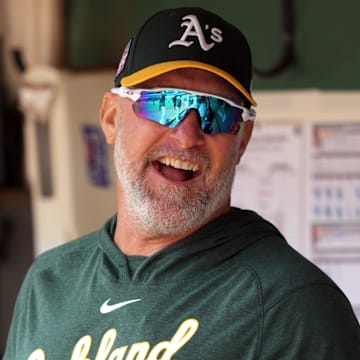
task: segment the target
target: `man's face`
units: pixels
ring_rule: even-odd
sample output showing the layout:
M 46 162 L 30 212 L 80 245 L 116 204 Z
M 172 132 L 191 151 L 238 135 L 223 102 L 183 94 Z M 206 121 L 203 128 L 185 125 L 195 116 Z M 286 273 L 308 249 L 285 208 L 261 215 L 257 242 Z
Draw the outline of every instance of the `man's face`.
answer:
M 177 127 L 172 129 L 138 117 L 132 110 L 132 100 L 124 98 L 118 100 L 119 112 L 115 140 L 115 165 L 118 181 L 119 203 L 119 212 L 126 211 L 135 224 L 152 237 L 176 236 L 194 231 L 209 221 L 230 210 L 230 195 L 235 169 L 251 133 L 252 123 L 243 123 L 247 128 L 236 135 L 226 134 L 207 135 L 200 129 L 197 111 L 190 110 L 187 116 Z M 212 74 L 201 70 L 186 69 L 168 73 L 148 81 L 138 87 L 172 87 L 213 93 L 236 101 L 238 97 L 237 92 L 223 80 Z

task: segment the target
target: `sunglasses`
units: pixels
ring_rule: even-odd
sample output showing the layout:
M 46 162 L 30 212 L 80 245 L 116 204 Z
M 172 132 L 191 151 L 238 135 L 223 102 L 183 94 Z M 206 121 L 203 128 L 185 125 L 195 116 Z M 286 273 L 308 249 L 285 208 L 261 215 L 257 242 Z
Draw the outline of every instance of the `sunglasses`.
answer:
M 133 106 L 134 113 L 141 118 L 151 120 L 159 124 L 172 128 L 176 127 L 186 116 L 189 110 L 193 109 L 197 111 L 199 115 L 201 128 L 204 133 L 213 135 L 219 133 L 234 134 L 238 133 L 242 121 L 255 120 L 256 113 L 254 109 L 249 109 L 238 105 L 232 101 L 221 97 L 206 93 L 182 90 L 169 88 L 138 89 L 132 88 L 121 87 L 111 89 L 111 93 L 124 97 L 129 98 L 134 101 Z

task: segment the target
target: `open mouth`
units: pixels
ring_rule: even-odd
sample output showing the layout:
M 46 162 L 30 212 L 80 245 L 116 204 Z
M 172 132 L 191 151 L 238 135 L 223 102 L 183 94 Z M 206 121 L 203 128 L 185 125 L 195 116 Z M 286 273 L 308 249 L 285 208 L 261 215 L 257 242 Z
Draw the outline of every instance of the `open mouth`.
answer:
M 178 182 L 185 182 L 193 179 L 198 176 L 199 176 L 200 172 L 200 168 L 199 164 L 194 163 L 190 161 L 176 159 L 168 157 L 163 157 L 154 162 L 154 165 L 159 172 L 160 172 L 162 176 L 171 181 Z

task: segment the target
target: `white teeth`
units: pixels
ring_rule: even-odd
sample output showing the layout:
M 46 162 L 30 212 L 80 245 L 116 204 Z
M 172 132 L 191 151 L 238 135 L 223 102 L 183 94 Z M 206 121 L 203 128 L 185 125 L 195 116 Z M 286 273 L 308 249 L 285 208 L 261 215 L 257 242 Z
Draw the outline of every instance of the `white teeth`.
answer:
M 170 157 L 165 157 L 158 160 L 161 163 L 167 166 L 170 166 L 179 169 L 196 172 L 197 171 L 200 169 L 199 165 L 191 162 L 177 159 L 169 158 Z

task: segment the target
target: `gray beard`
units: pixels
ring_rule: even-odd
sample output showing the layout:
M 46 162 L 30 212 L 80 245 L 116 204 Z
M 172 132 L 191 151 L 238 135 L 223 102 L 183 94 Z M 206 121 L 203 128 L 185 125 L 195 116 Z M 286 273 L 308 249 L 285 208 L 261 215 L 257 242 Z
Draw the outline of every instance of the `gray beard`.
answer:
M 135 225 L 139 226 L 151 237 L 161 237 L 181 235 L 197 228 L 205 224 L 219 208 L 223 206 L 228 200 L 230 194 L 235 172 L 236 163 L 231 164 L 227 170 L 223 171 L 212 185 L 203 184 L 194 188 L 194 185 L 174 186 L 163 184 L 156 189 L 147 187 L 144 179 L 147 166 L 150 164 L 150 159 L 144 161 L 145 165 L 143 171 L 138 171 L 135 165 L 128 160 L 122 148 L 120 130 L 117 135 L 114 153 L 116 174 L 124 195 L 122 199 L 133 220 Z

